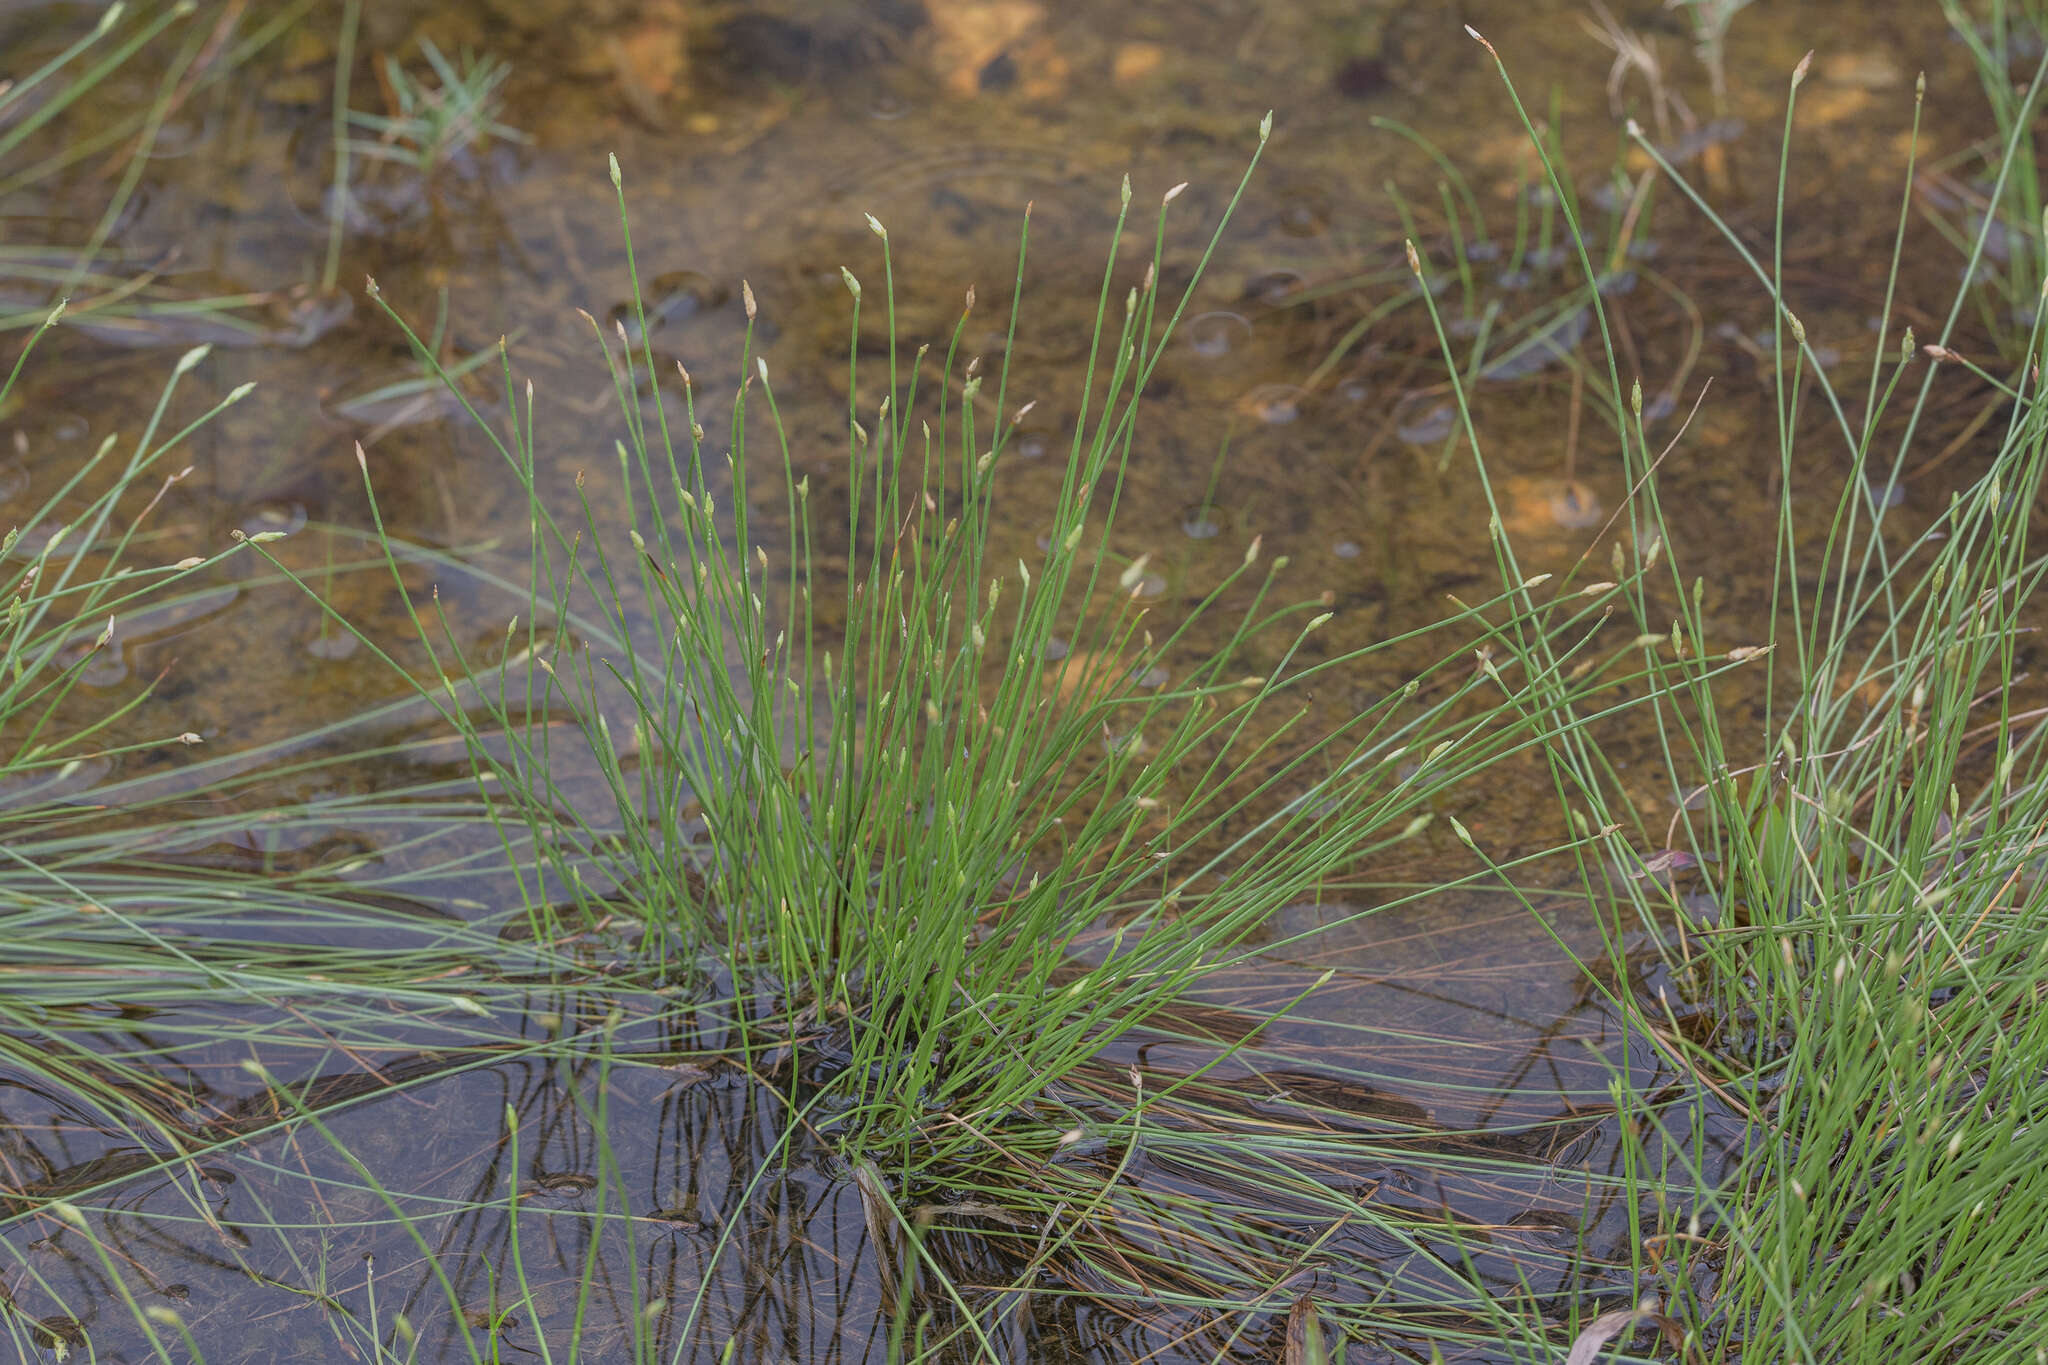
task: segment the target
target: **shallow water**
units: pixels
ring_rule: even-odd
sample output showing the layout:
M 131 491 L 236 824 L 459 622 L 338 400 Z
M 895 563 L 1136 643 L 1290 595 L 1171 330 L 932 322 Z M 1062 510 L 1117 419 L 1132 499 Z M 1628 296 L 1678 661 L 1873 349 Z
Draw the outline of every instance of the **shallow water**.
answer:
M 495 453 L 444 395 L 390 389 L 414 376 L 403 339 L 359 291 L 366 275 L 423 331 L 445 310 L 449 363 L 509 338 L 515 370 L 535 383 L 543 483 L 566 500 L 583 469 L 602 516 L 621 422 L 586 320 L 626 320 L 630 287 L 605 155 L 622 164 L 654 349 L 717 394 L 733 386 L 748 281 L 799 473 L 842 487 L 847 302 L 839 267 L 882 283 L 869 213 L 890 227 L 903 336 L 941 341 L 974 285 L 968 348 L 999 363 L 1025 203 L 1032 241 L 1010 396 L 1040 401 L 997 488 L 1004 535 L 1026 552 L 1055 493 L 1121 173 L 1144 207 L 1184 180 L 1168 240 L 1183 268 L 1225 203 L 1270 106 L 1274 141 L 1154 386 L 1119 518 L 1118 551 L 1151 554 L 1161 618 L 1194 603 L 1255 537 L 1292 561 L 1284 585 L 1337 611 L 1319 647 L 1333 653 L 1411 628 L 1495 584 L 1483 504 L 1399 244 L 1412 229 L 1440 273 L 1454 340 L 1521 323 L 1528 342 L 1480 368 L 1478 412 L 1509 528 L 1531 573 L 1607 559 L 1621 487 L 1611 440 L 1556 355 L 1593 344 L 1563 251 L 1531 239 L 1513 266 L 1518 200 L 1534 205 L 1522 134 L 1467 21 L 1499 47 L 1532 102 L 1559 101 L 1565 154 L 1602 229 L 1632 206 L 1602 185 L 1618 146 L 1603 49 L 1565 3 L 1259 5 L 878 0 L 852 6 L 473 3 L 366 6 L 350 98 L 378 109 L 383 56 L 478 47 L 512 64 L 504 121 L 532 138 L 456 158 L 429 186 L 385 166 L 358 172 L 335 297 L 317 290 L 328 239 L 330 86 L 340 7 L 317 5 L 217 84 L 195 83 L 162 126 L 104 267 L 161 267 L 147 299 L 254 295 L 234 323 L 162 310 L 60 330 L 1 420 L 0 519 L 31 502 L 105 434 L 139 428 L 175 355 L 211 340 L 181 410 L 256 380 L 255 394 L 195 435 L 150 525 L 164 560 L 218 548 L 231 531 L 289 530 L 279 554 L 385 640 L 404 634 L 390 579 L 367 571 L 359 441 L 392 534 L 446 555 L 411 569 L 478 649 L 500 641 L 524 564 L 525 502 Z M 335 1360 L 375 1304 L 433 1323 L 418 1359 L 460 1359 L 443 1293 L 510 1352 L 584 1314 L 590 1358 L 803 1360 L 883 1360 L 890 1330 L 854 1184 L 820 1145 L 768 1162 L 784 1120 L 770 1087 L 686 1059 L 714 1041 L 680 1036 L 664 996 L 592 988 L 574 999 L 493 997 L 492 1015 L 343 1036 L 290 1002 L 234 999 L 206 1018 L 146 1011 L 147 966 L 97 995 L 94 1045 L 146 1067 L 184 1097 L 166 1129 L 207 1148 L 190 1182 L 124 1180 L 153 1142 L 64 1097 L 11 1085 L 0 1098 L 11 1197 L 60 1194 L 81 1204 L 124 1269 L 114 1273 L 43 1216 L 4 1228 L 20 1318 L 78 1317 L 101 1360 L 147 1358 L 109 1275 L 176 1303 L 212 1361 Z M 1505 896 L 1473 886 L 1384 911 L 1342 900 L 1285 911 L 1248 964 L 1193 1005 L 1258 1017 L 1333 968 L 1335 980 L 1219 1075 L 1257 1105 L 1307 1095 L 1413 1155 L 1324 1176 L 1504 1230 L 1497 1285 L 1528 1273 L 1539 1298 L 1600 1285 L 1627 1219 L 1590 1191 L 1615 1154 L 1607 1080 L 1619 1035 L 1547 930 Z M 1930 6 L 1756 4 L 1734 21 L 1720 103 L 1667 10 L 1645 0 L 1613 10 L 1652 38 L 1695 122 L 1658 130 L 1749 242 L 1767 239 L 1784 80 L 1817 34 L 1830 40 L 1802 97 L 1786 274 L 1808 331 L 1850 374 L 1870 363 L 1917 69 L 1929 72 L 1928 142 L 1947 153 L 1983 131 L 1974 77 Z M 1742 639 L 1766 610 L 1776 454 L 1754 341 L 1770 309 L 1695 212 L 1658 192 L 1601 289 L 1646 384 L 1685 563 L 1707 580 L 1715 628 Z M 354 733 L 397 744 L 427 724 L 383 663 L 336 634 L 302 593 L 240 567 L 174 610 L 129 620 L 87 690 L 110 703 L 166 679 L 113 733 L 123 742 L 194 730 L 215 762 L 389 705 Z M 357 889 L 407 888 L 391 924 L 506 971 L 503 878 L 405 879 L 425 854 L 349 820 L 267 833 L 265 808 L 447 773 L 451 753 L 421 747 L 369 764 L 254 777 L 183 856 L 242 859 L 255 872 L 347 840 Z M 1002 1324 L 1012 1360 L 1272 1359 L 1287 1304 L 1233 1343 L 1172 1312 L 1127 1316 L 1052 1294 Z M 6 248 L 81 243 L 110 192 L 103 153 L 11 196 Z M 1532 762 L 1441 805 L 1505 851 L 1555 839 L 1550 777 Z M 207 5 L 60 129 L 73 140 L 149 106 L 178 42 L 251 31 L 256 16 Z M 1330 1295 L 1431 1298 L 1429 1262 L 1356 1230 L 1329 1243 Z M 1961 261 L 1916 217 L 1897 313 L 1933 336 Z M 10 66 L 55 50 L 91 21 L 74 5 L 27 5 L 0 18 Z M 240 1068 L 252 1052 L 281 1079 L 362 1087 L 316 1136 Z M 1342 720 L 1399 685 L 1424 657 L 1399 654 L 1315 690 L 1312 720 Z M 1423 131 L 1466 176 L 1485 226 L 1460 218 L 1470 289 L 1455 271 L 1437 165 L 1379 119 Z M 549 1321 L 489 1324 L 515 1220 Z M 1650 735 L 1610 737 L 1632 798 L 1663 813 L 1678 796 Z M 1420 884 L 1471 870 L 1443 821 L 1375 877 Z M 77 784 L 178 783 L 195 751 L 156 748 L 90 768 Z M 1906 484 L 1889 526 L 1917 528 L 1968 472 L 1970 447 Z M 1202 1049 L 1148 1036 L 1103 1057 L 1104 1076 L 1197 1070 Z M 594 1302 L 573 1297 L 596 1211 L 625 1204 L 634 1241 L 603 1243 Z M 45 310 L 49 281 L 0 253 L 0 313 Z M 1131 1164 L 1132 1199 L 1168 1193 L 1188 1178 L 1162 1150 Z M 1541 908 L 1573 951 L 1598 949 L 1594 915 L 1564 898 Z M 444 1291 L 391 1213 L 407 1211 L 457 1277 Z M 1575 1270 L 1516 1256 L 1518 1235 L 1587 1253 Z M 1525 1180 L 1460 1173 L 1472 1150 L 1520 1162 Z M 506 420 L 504 395 L 480 378 L 464 390 L 487 422 Z M 543 1013 L 581 1041 L 550 1061 Z M 1647 124 L 1653 109 L 1638 77 L 1623 93 Z M 438 845 L 489 851 L 472 830 Z

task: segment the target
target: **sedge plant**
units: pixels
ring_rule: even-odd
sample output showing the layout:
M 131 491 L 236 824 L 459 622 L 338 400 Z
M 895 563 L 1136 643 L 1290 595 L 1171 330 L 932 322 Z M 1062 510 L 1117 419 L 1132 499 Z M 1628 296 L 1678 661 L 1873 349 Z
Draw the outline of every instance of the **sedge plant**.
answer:
M 1323 609 L 1284 602 L 1256 539 L 1186 619 L 1154 624 L 1137 602 L 1144 562 L 1117 560 L 1116 520 L 1148 380 L 1186 303 L 1158 292 L 1176 189 L 1163 196 L 1140 282 L 1120 289 L 1114 249 L 1101 278 L 1093 353 L 1041 551 L 1007 552 L 996 483 L 1019 418 L 1012 377 L 960 352 L 973 294 L 949 337 L 912 351 L 897 337 L 889 233 L 871 218 L 885 287 L 877 300 L 851 271 L 844 491 L 832 497 L 798 473 L 770 369 L 748 336 L 737 385 L 714 402 L 689 372 L 658 376 L 652 350 L 597 328 L 626 428 L 604 498 L 586 469 L 571 516 L 549 502 L 534 434 L 535 392 L 502 363 L 510 434 L 483 424 L 532 507 L 531 585 L 493 656 L 438 597 L 411 618 L 433 661 L 415 684 L 469 747 L 480 805 L 503 830 L 530 940 L 545 944 L 596 921 L 631 926 L 625 972 L 691 1002 L 695 1028 L 722 1027 L 724 1052 L 785 1098 L 791 1134 L 828 1144 L 858 1185 L 891 1283 L 937 1314 L 898 1343 L 904 1351 L 1000 1355 L 991 1336 L 1024 1302 L 1019 1289 L 1052 1265 L 1136 1306 L 1173 1292 L 1233 1323 L 1246 1309 L 1242 1253 L 1201 1200 L 1169 1201 L 1154 1213 L 1206 1268 L 1172 1291 L 1139 1266 L 1168 1266 L 1103 1215 L 1121 1177 L 1090 1162 L 1062 1172 L 1064 1150 L 1135 1142 L 1159 1124 L 1209 1124 L 1174 1098 L 1201 1075 L 1133 1076 L 1104 1101 L 1093 1059 L 1239 958 L 1234 945 L 1279 908 L 1431 826 L 1433 798 L 1538 742 L 1490 664 L 1463 649 L 1470 632 L 1508 620 L 1576 652 L 1619 588 L 1606 582 L 1548 595 L 1539 575 L 1458 612 L 1433 664 L 1324 734 L 1303 734 L 1307 686 L 1386 651 L 1427 646 L 1429 630 L 1327 658 L 1314 647 Z M 950 1274 L 919 1206 L 942 1181 L 959 1208 L 1013 1208 L 1014 1287 L 970 1293 Z M 1414 1218 L 1324 1191 L 1341 1223 L 1388 1221 L 1419 1247 Z M 887 358 L 863 370 L 859 316 L 875 306 L 886 313 Z M 1508 1322 L 1479 1295 L 1446 1289 L 1470 1322 Z M 825 575 L 821 546 L 849 547 L 843 586 Z M 621 171 L 611 171 L 630 263 L 632 242 Z M 1218 1171 L 1271 1169 L 1256 1153 L 1237 1152 Z M 1190 277 L 1191 294 L 1229 216 L 1225 213 Z M 1114 240 L 1121 240 L 1134 196 L 1125 182 Z M 1219 1060 L 1258 1032 L 1211 1042 Z M 696 1340 L 704 1290 L 680 1330 Z M 409 552 L 387 538 L 394 581 Z M 439 362 L 407 327 L 422 365 Z
M 2033 358 L 2009 376 L 1980 368 L 1949 347 L 1968 292 L 1959 292 L 1940 336 L 1924 348 L 1886 320 L 1861 409 L 1821 366 L 1783 285 L 1784 207 L 1801 64 L 1791 83 L 1779 185 L 1779 227 L 1768 256 L 1753 256 L 1672 165 L 1656 164 L 1743 257 L 1776 316 L 1772 378 L 1780 475 L 1770 616 L 1742 643 L 1717 642 L 1714 588 L 1684 574 L 1684 531 L 1665 504 L 1641 416 L 1640 381 L 1625 386 L 1612 344 L 1605 365 L 1633 496 L 1627 513 L 1638 562 L 1665 566 L 1628 593 L 1665 760 L 1690 797 L 1667 820 L 1630 802 L 1584 731 L 1554 722 L 1550 754 L 1563 814 L 1602 851 L 1578 861 L 1586 893 L 1611 908 L 1607 961 L 1585 966 L 1610 1008 L 1662 1062 L 1694 1078 L 1684 1101 L 1651 1100 L 1628 1065 L 1616 1067 L 1611 1090 L 1624 1127 L 1634 1290 L 1644 1301 L 1601 1304 L 1654 1321 L 1687 1359 L 2018 1361 L 2048 1352 L 2048 1334 L 2028 1305 L 2047 1265 L 2036 1232 L 2048 1185 L 2033 1116 L 2043 1101 L 2041 995 L 2048 912 L 2039 854 L 2048 821 L 2041 720 L 2028 675 L 2030 625 L 2046 560 L 2030 542 L 2048 438 Z M 1888 494 L 1925 435 L 1932 398 L 1964 375 L 2003 396 L 2003 416 L 1971 474 L 1916 528 L 1896 526 Z M 1532 677 L 1551 670 L 1546 643 L 1506 630 L 1499 644 Z M 1818 479 L 1833 517 L 1814 525 L 1801 510 Z M 2001 182 L 2024 151 L 2024 130 L 2013 129 L 1997 166 Z M 2043 336 L 2037 319 L 2024 350 L 2038 358 Z

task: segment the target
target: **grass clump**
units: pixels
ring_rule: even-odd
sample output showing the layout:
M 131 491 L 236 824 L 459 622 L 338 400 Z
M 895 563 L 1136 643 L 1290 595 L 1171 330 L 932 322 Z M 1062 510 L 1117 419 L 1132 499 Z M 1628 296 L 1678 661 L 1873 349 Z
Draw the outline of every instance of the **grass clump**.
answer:
M 2048 1263 L 2036 1232 L 2048 1185 L 2036 1116 L 2048 1098 L 2041 996 L 2048 943 L 2048 883 L 2041 862 L 2048 790 L 2030 636 L 2045 560 L 2030 543 L 2048 439 L 2038 380 L 2039 317 L 2010 378 L 1964 363 L 1946 332 L 1924 351 L 1885 322 L 1865 404 L 1851 403 L 1817 361 L 1779 273 L 1791 146 L 1789 108 L 1778 234 L 1770 259 L 1753 258 L 1670 165 L 1659 167 L 1743 253 L 1779 321 L 1772 379 L 1780 470 L 1770 632 L 1732 647 L 1719 643 L 1714 585 L 1685 577 L 1685 531 L 1664 503 L 1635 383 L 1627 399 L 1611 346 L 1607 377 L 1614 402 L 1633 411 L 1621 434 L 1639 560 L 1667 566 L 1628 594 L 1665 761 L 1690 798 L 1666 821 L 1629 800 L 1584 732 L 1560 720 L 1550 754 L 1564 811 L 1578 828 L 1597 832 L 1603 855 L 1580 860 L 1586 894 L 1613 908 L 1608 959 L 1588 971 L 1639 1041 L 1695 1081 L 1683 1103 L 1649 1099 L 1623 1069 L 1614 1078 L 1631 1193 L 1629 1247 L 1645 1314 L 1689 1360 L 2033 1360 L 2048 1344 L 2033 1298 Z M 1937 392 L 1963 374 L 2000 395 L 2001 424 L 1947 507 L 1910 529 L 1887 507 Z M 1551 668 L 1545 645 L 1502 637 L 1531 677 Z M 1818 483 L 1833 518 L 1818 526 L 1796 512 Z
M 431 176 L 493 140 L 521 143 L 529 140 L 525 133 L 502 122 L 503 87 L 511 72 L 509 66 L 497 58 L 464 52 L 455 60 L 446 56 L 429 40 L 420 40 L 420 51 L 432 74 L 431 80 L 414 76 L 394 57 L 387 57 L 381 70 L 392 108 L 384 115 L 350 109 L 346 123 L 368 135 L 348 139 L 348 151 L 367 160 L 397 164 L 421 176 Z
M 2048 251 L 2042 236 L 2048 204 L 2044 191 L 2036 127 L 2048 81 L 2048 7 L 2038 0 L 1995 0 L 1987 6 L 1968 6 L 1957 0 L 1942 0 L 1941 12 L 1970 58 L 1992 120 L 1992 135 L 1928 166 L 1915 186 L 1927 218 L 1960 258 L 1967 296 L 1982 326 L 2008 362 L 2025 357 L 2048 274 Z
M 872 219 L 885 287 L 879 300 L 848 271 L 852 310 L 844 493 L 799 477 L 769 368 L 748 343 L 730 396 L 707 402 L 694 375 L 659 376 L 651 349 L 598 329 L 625 422 L 613 484 L 579 473 L 580 514 L 564 518 L 545 498 L 529 387 L 503 367 L 510 433 L 490 431 L 533 509 L 532 585 L 494 660 L 462 645 L 476 630 L 435 602 L 411 619 L 434 658 L 418 685 L 468 743 L 482 804 L 504 832 L 534 942 L 609 924 L 622 940 L 622 972 L 677 999 L 701 1045 L 781 1097 L 790 1140 L 825 1143 L 859 1187 L 888 1291 L 927 1316 L 896 1315 L 908 1352 L 997 1351 L 992 1338 L 1052 1266 L 1141 1315 L 1157 1293 L 1264 1297 L 1235 1255 L 1276 1266 L 1313 1250 L 1198 1197 L 1107 1217 L 1143 1133 L 1221 1127 L 1175 1097 L 1209 1070 L 1108 1079 L 1097 1059 L 1117 1038 L 1157 1024 L 1273 913 L 1431 825 L 1433 798 L 1534 741 L 1541 727 L 1462 646 L 1486 622 L 1578 640 L 1611 604 L 1615 583 L 1548 597 L 1539 576 L 1461 612 L 1435 663 L 1323 734 L 1302 734 L 1316 680 L 1395 648 L 1410 659 L 1426 631 L 1345 654 L 1318 653 L 1321 605 L 1280 603 L 1256 539 L 1185 620 L 1153 623 L 1140 602 L 1146 562 L 1120 555 L 1115 523 L 1146 384 L 1215 244 L 1214 234 L 1179 301 L 1159 297 L 1174 189 L 1163 196 L 1140 281 L 1111 251 L 1073 441 L 1039 550 L 1009 548 L 995 489 L 1017 421 L 1012 376 L 960 351 L 972 294 L 949 338 L 911 350 L 896 337 L 889 233 Z M 1005 1247 L 993 1289 L 966 1290 L 933 1219 Z M 1409 1242 L 1436 1214 L 1382 1209 L 1325 1191 L 1340 1225 L 1385 1223 Z M 887 314 L 885 375 L 863 372 L 858 315 L 878 306 Z M 1497 1316 L 1451 1269 L 1434 1293 L 1478 1321 Z M 1200 1040 L 1219 1061 L 1266 1027 L 1257 1021 L 1236 1037 Z M 1237 1182 L 1268 1165 L 1248 1154 L 1218 1169 Z M 1316 1149 L 1337 1162 L 1365 1149 L 1357 1138 Z M 1114 240 L 1122 241 L 1133 197 L 1126 182 Z M 395 578 L 410 551 L 386 541 Z M 703 1293 L 680 1332 L 698 1330 Z

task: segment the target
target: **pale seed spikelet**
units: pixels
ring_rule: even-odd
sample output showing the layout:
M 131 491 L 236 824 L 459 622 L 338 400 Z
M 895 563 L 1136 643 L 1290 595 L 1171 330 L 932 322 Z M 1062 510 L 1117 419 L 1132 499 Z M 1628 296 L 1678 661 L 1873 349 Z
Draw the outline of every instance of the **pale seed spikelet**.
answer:
M 860 283 L 847 267 L 841 266 L 841 273 L 844 284 L 854 299 L 859 300 L 862 296 L 862 291 Z
M 743 309 L 747 319 L 750 323 L 755 319 L 757 312 L 757 303 L 749 282 L 743 278 L 742 286 Z

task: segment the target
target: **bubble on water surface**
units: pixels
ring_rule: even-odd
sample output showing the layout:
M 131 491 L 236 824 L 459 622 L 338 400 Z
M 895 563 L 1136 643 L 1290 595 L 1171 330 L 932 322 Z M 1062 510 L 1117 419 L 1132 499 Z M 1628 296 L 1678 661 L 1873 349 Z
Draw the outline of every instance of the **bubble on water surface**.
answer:
M 1294 422 L 1300 414 L 1300 403 L 1305 391 L 1298 386 L 1289 384 L 1263 384 L 1251 390 L 1238 401 L 1239 410 L 1268 425 L 1284 425 Z
M 1564 480 L 1552 489 L 1549 498 L 1549 512 L 1557 525 L 1570 529 L 1582 529 L 1598 524 L 1605 510 L 1596 492 L 1585 483 L 1574 480 Z
M 1317 200 L 1299 199 L 1283 206 L 1275 222 L 1281 232 L 1294 237 L 1314 237 L 1326 231 L 1330 220 L 1329 205 Z
M 325 633 L 316 635 L 305 643 L 305 652 L 315 658 L 325 661 L 338 661 L 352 656 L 359 648 L 360 642 L 352 633 L 336 628 L 331 628 Z
M 239 524 L 241 531 L 250 536 L 265 533 L 277 533 L 290 534 L 302 529 L 308 522 L 307 508 L 299 502 L 275 502 L 261 505 L 247 513 Z
M 1453 404 L 1447 401 L 1437 403 L 1401 422 L 1396 429 L 1397 438 L 1407 443 L 1418 445 L 1434 444 L 1447 438 L 1457 425 L 1457 410 Z
M 1278 306 L 1306 287 L 1306 279 L 1300 272 L 1287 269 L 1277 269 L 1252 276 L 1246 281 L 1243 297 L 1270 306 Z
M 1251 335 L 1250 321 L 1235 312 L 1214 311 L 1197 315 L 1186 324 L 1188 347 L 1198 355 L 1212 359 L 1224 357 Z

